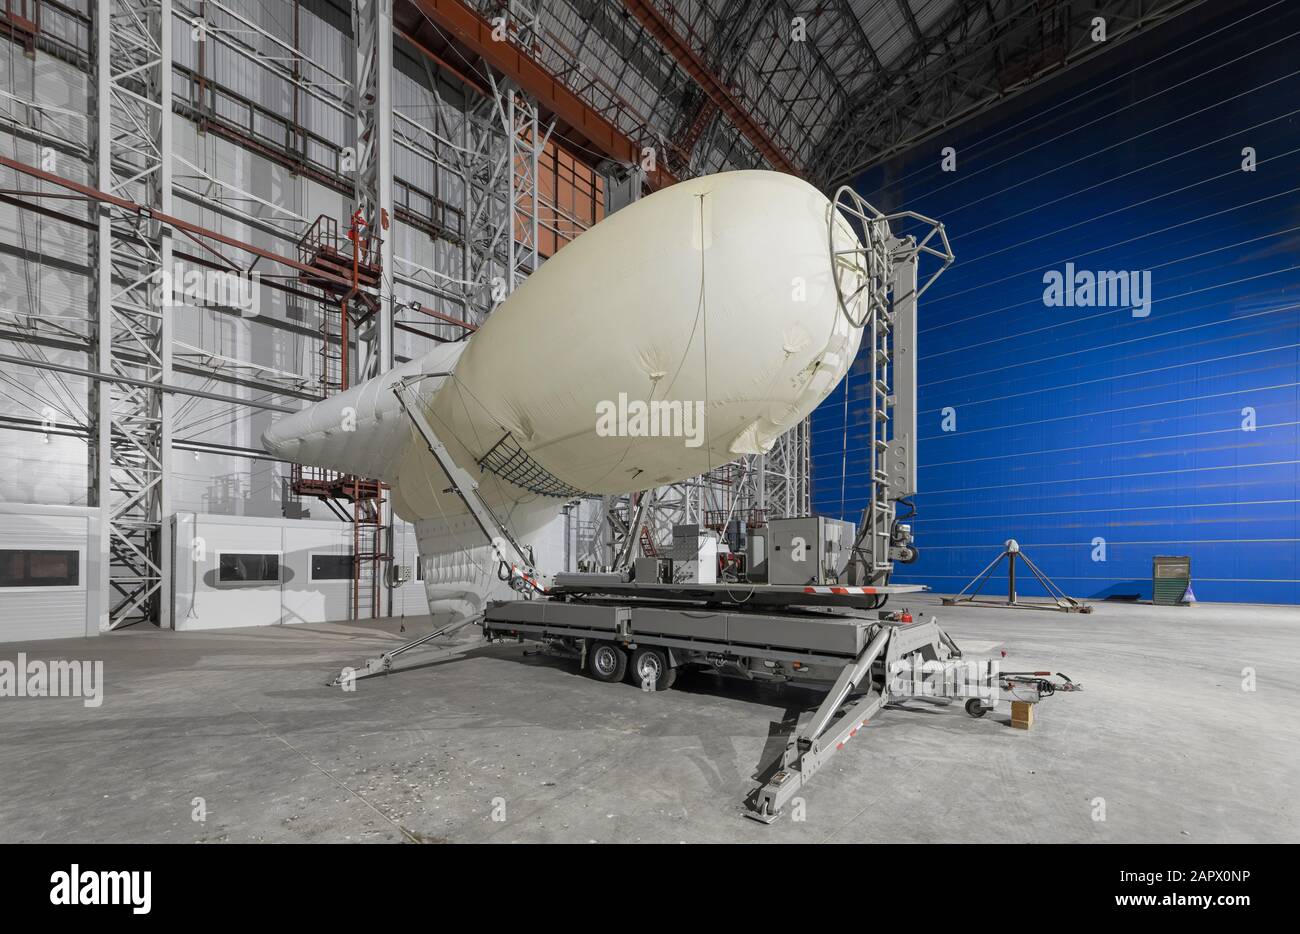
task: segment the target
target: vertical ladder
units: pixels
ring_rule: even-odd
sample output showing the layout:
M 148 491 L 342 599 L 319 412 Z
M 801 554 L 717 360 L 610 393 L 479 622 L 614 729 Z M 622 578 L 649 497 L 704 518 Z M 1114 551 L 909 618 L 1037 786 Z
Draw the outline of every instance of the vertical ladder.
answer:
M 317 381 L 321 398 L 327 398 L 347 388 L 346 365 L 346 346 L 348 338 L 346 323 L 346 302 L 339 302 L 340 286 L 324 277 L 305 272 L 300 275 L 301 284 L 320 295 L 318 331 L 319 335 Z M 350 256 L 345 255 L 343 248 L 345 242 L 339 235 L 337 219 L 322 213 L 315 221 L 296 245 L 300 263 L 333 275 L 345 277 L 350 274 Z
M 870 341 L 868 384 L 870 494 L 865 504 L 854 549 L 855 583 L 875 585 L 889 582 L 895 548 L 910 547 L 910 539 L 894 542 L 896 503 L 916 492 L 916 309 L 918 299 L 954 260 L 943 224 L 909 210 L 884 215 L 847 185 L 836 191 L 828 221 L 828 243 L 840 309 L 852 326 L 863 328 L 863 342 Z M 845 249 L 837 247 L 837 225 L 846 218 L 863 237 Z M 923 254 L 941 263 L 918 289 L 919 264 Z M 917 235 L 894 236 L 889 225 L 898 220 L 924 233 Z
M 339 392 L 344 388 L 343 367 L 344 358 L 343 349 L 346 336 L 343 328 L 344 312 L 341 307 L 327 302 L 322 304 L 318 331 L 320 338 L 318 349 L 318 376 L 317 380 L 322 398 L 327 398 Z
M 349 389 L 354 364 L 349 358 L 350 331 L 373 314 L 375 305 L 362 287 L 374 288 L 382 272 L 373 260 L 377 252 L 373 238 L 366 236 L 355 214 L 347 235 L 341 234 L 337 219 L 322 213 L 298 242 L 298 257 L 304 268 L 299 275 L 299 285 L 319 296 L 319 334 L 317 383 L 322 400 Z M 351 619 L 377 617 L 384 611 L 385 565 L 389 562 L 384 483 L 328 469 L 293 464 L 290 473 L 290 494 L 299 499 L 305 496 L 320 500 L 341 520 L 352 524 L 353 565 Z M 349 306 L 361 308 L 361 314 L 354 318 Z
M 869 447 L 870 495 L 863 519 L 866 531 L 870 583 L 885 583 L 892 566 L 889 551 L 895 511 L 894 503 L 890 497 L 890 481 L 888 467 L 891 405 L 890 380 L 892 316 L 887 304 L 873 308 L 864 336 L 871 341 L 867 404 L 870 417 Z
M 381 615 L 385 553 L 385 527 L 383 523 L 383 488 L 367 490 L 363 488 L 371 483 L 351 476 L 352 485 L 354 570 L 352 593 L 352 619 L 362 619 L 364 614 L 372 619 Z

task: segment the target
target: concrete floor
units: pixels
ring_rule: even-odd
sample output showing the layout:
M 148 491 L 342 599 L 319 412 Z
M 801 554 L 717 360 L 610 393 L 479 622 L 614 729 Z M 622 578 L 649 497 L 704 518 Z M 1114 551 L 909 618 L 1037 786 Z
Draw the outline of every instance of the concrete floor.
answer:
M 1100 604 L 1091 616 L 941 606 L 929 595 L 909 602 L 937 615 L 960 644 L 1003 643 L 1011 664 L 1062 671 L 1084 684 L 1085 692 L 1046 699 L 1030 733 L 1009 729 L 1005 709 L 973 721 L 957 707 L 884 711 L 819 774 L 806 792 L 806 819 L 765 826 L 742 818 L 741 803 L 762 763 L 779 750 L 781 725 L 818 701 L 814 692 L 749 685 L 697 674 L 656 695 L 592 681 L 565 660 L 528 656 L 519 645 L 471 648 L 465 657 L 359 683 L 354 694 L 323 686 L 334 672 L 422 632 L 428 621 L 408 619 L 402 636 L 394 623 L 338 624 L 188 633 L 129 631 L 87 640 L 4 645 L 0 657 L 103 659 L 106 685 L 103 706 L 87 710 L 77 698 L 0 698 L 0 842 L 240 841 L 987 842 L 1300 841 L 1294 790 L 1300 773 L 1299 609 L 1201 604 L 1189 609 Z M 1242 692 L 1242 669 L 1257 670 L 1257 691 Z M 194 821 L 195 798 L 205 799 L 206 822 Z

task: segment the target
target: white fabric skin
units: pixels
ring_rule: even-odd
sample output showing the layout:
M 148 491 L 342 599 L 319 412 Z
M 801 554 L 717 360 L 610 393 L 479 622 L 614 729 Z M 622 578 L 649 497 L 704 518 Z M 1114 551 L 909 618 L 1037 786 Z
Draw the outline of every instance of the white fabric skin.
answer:
M 417 373 L 429 374 L 419 387 L 424 413 L 458 464 L 477 477 L 483 497 L 523 545 L 559 513 L 564 501 L 531 493 L 475 466 L 506 431 L 533 459 L 558 479 L 579 490 L 601 494 L 631 493 L 689 478 L 748 453 L 762 453 L 817 406 L 848 372 L 862 336 L 839 309 L 828 243 L 832 206 L 826 197 L 802 180 L 776 172 L 742 171 L 703 177 L 662 189 L 608 217 L 559 251 L 515 290 L 468 340 L 439 346 L 421 358 L 277 422 L 262 438 L 269 451 L 285 458 L 381 479 L 392 486 L 395 513 L 416 525 L 431 612 L 448 622 L 479 611 L 485 601 L 514 595 L 497 577 L 491 551 L 390 391 L 394 380 Z M 634 403 L 670 402 L 703 410 L 702 430 L 655 436 L 603 432 L 597 415 L 621 399 Z M 858 242 L 847 222 L 835 215 L 836 249 L 848 249 Z M 862 283 L 854 268 L 839 271 L 845 295 Z

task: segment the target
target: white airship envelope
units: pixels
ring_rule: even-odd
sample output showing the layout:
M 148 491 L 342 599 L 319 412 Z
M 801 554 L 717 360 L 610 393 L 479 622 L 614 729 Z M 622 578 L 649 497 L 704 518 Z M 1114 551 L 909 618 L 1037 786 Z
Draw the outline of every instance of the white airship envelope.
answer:
M 556 515 L 566 499 L 540 495 L 538 489 L 597 494 L 628 493 L 686 479 L 750 453 L 760 453 L 811 412 L 844 377 L 862 337 L 839 305 L 832 270 L 837 269 L 845 295 L 859 289 L 862 271 L 850 263 L 831 264 L 831 230 L 839 251 L 857 246 L 857 236 L 824 195 L 802 180 L 772 171 L 741 171 L 701 177 L 663 189 L 613 214 L 560 250 L 514 291 L 467 341 L 437 347 L 425 356 L 276 423 L 263 439 L 270 450 L 287 458 L 383 479 L 392 485 L 396 512 L 416 524 L 431 609 L 441 621 L 477 611 L 485 600 L 510 593 L 498 579 L 489 547 L 401 411 L 390 389 L 396 378 L 433 373 L 420 384 L 425 414 L 458 463 L 476 475 L 485 498 L 525 543 Z M 484 456 L 509 450 L 529 471 L 483 470 L 477 465 Z M 356 423 L 340 427 L 353 411 Z

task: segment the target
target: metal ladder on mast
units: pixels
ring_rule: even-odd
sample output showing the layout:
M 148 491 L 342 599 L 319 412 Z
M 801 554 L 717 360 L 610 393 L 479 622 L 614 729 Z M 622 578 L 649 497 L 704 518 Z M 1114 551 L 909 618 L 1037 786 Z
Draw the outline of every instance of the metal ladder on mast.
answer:
M 909 210 L 885 215 L 847 186 L 840 187 L 833 200 L 827 229 L 833 274 L 840 310 L 851 324 L 862 327 L 871 344 L 868 359 L 869 468 L 870 490 L 854 545 L 853 585 L 878 585 L 888 583 L 896 553 L 905 548 L 914 556 L 909 539 L 895 540 L 896 503 L 916 492 L 916 301 L 954 260 L 943 224 Z M 845 249 L 836 249 L 836 224 L 842 217 L 855 224 L 864 239 Z M 889 226 L 895 219 L 929 227 L 919 241 L 913 236 L 896 237 Z M 921 256 L 931 256 L 942 263 L 918 289 L 918 274 Z M 845 295 L 845 281 L 858 287 Z M 863 309 L 856 318 L 854 308 Z
M 874 310 L 869 325 L 872 343 L 869 372 L 868 407 L 870 418 L 869 474 L 871 479 L 870 498 L 864 512 L 862 525 L 867 541 L 868 574 L 870 583 L 887 583 L 892 567 L 889 550 L 895 513 L 894 503 L 890 499 L 890 479 L 887 471 L 890 442 L 890 409 L 892 404 L 889 373 L 891 361 L 890 341 L 892 330 L 891 314 L 887 305 Z

